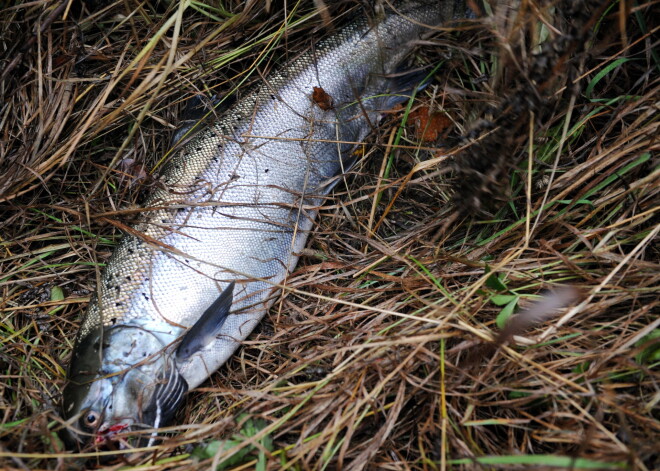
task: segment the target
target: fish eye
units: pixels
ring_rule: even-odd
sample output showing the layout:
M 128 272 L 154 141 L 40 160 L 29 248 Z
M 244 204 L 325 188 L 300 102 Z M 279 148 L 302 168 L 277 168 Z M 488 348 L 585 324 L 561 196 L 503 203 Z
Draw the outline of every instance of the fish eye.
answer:
M 86 413 L 82 419 L 83 425 L 88 428 L 95 428 L 98 426 L 100 419 L 100 414 L 95 411 L 91 410 Z

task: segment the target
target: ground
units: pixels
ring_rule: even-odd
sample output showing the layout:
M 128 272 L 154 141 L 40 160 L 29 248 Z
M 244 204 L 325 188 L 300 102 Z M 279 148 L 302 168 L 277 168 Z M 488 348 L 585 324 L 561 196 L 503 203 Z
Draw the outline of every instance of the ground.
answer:
M 170 152 L 173 132 L 189 114 L 191 97 L 208 108 L 215 99 L 238 100 L 252 82 L 358 15 L 376 15 L 366 2 L 124 2 L 38 1 L 4 7 L 0 32 L 0 176 L 0 469 L 83 469 L 97 466 L 102 454 L 111 456 L 108 466 L 147 469 L 204 469 L 221 464 L 226 469 L 658 469 L 660 321 L 658 314 L 658 87 L 657 18 L 648 2 L 499 2 L 486 8 L 481 1 L 469 2 L 481 16 L 421 42 L 408 65 L 439 65 L 430 84 L 403 108 L 392 110 L 365 146 L 361 162 L 343 179 L 321 212 L 301 261 L 287 282 L 291 288 L 235 357 L 189 396 L 166 440 L 149 450 L 69 452 L 56 434 L 63 427 L 57 409 L 77 328 L 103 266 L 126 227 L 132 223 L 162 161 Z

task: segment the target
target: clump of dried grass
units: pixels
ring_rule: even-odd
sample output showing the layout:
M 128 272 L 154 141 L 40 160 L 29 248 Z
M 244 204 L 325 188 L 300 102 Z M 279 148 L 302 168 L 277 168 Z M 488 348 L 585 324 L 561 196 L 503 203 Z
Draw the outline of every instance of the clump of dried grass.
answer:
M 586 51 L 567 66 L 558 64 L 556 81 L 530 109 L 542 120 L 530 120 L 497 151 L 506 153 L 506 168 L 488 194 L 506 198 L 504 203 L 482 205 L 492 213 L 464 217 L 449 204 L 457 181 L 447 177 L 447 153 L 464 156 L 474 144 L 460 138 L 477 118 L 506 101 L 512 81 L 525 79 L 531 51 L 547 32 L 551 42 L 571 22 L 548 7 L 525 3 L 518 16 L 501 4 L 492 18 L 466 32 L 431 40 L 420 49 L 419 60 L 448 63 L 413 105 L 443 111 L 455 124 L 440 147 L 417 142 L 414 128 L 402 126 L 405 110 L 387 120 L 364 162 L 325 207 L 301 263 L 289 279 L 291 289 L 243 349 L 188 400 L 172 436 L 153 449 L 116 456 L 135 466 L 148 463 L 150 469 L 206 469 L 253 445 L 239 470 L 265 463 L 271 469 L 466 469 L 498 467 L 604 467 L 657 468 L 658 337 L 657 160 L 658 57 L 652 47 L 658 24 L 646 3 L 631 10 L 612 2 L 593 27 Z M 150 183 L 149 172 L 170 149 L 168 137 L 178 122 L 184 98 L 242 89 L 274 62 L 299 53 L 304 37 L 320 37 L 331 26 L 308 13 L 324 7 L 339 26 L 349 5 L 322 4 L 285 9 L 230 2 L 224 11 L 196 4 L 197 12 L 162 3 L 117 3 L 38 2 L 13 6 L 4 11 L 0 170 L 1 228 L 0 383 L 0 466 L 27 469 L 70 469 L 100 454 L 66 454 L 55 434 L 62 424 L 55 411 L 76 326 L 100 271 L 124 225 L 131 223 L 138 196 Z M 495 343 L 508 314 L 527 305 L 547 287 L 578 288 L 580 296 L 551 319 L 531 327 L 510 323 L 504 343 Z M 201 463 L 189 453 L 195 446 L 246 432 L 250 420 L 262 419 L 252 436 L 231 442 L 232 448 Z M 509 51 L 519 51 L 519 68 L 510 66 Z M 581 83 L 579 94 L 569 81 L 572 71 Z

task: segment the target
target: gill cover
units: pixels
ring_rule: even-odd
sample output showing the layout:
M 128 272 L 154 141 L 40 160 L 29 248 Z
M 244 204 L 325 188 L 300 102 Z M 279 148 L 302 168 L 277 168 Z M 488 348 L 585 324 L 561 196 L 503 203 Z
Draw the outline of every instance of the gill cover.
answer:
M 71 445 L 81 445 L 93 439 L 97 444 L 111 438 L 118 431 L 132 431 L 162 427 L 171 419 L 187 390 L 187 384 L 179 374 L 173 361 L 166 352 L 164 346 L 155 335 L 141 327 L 121 325 L 108 328 L 99 328 L 78 341 L 69 371 L 68 382 L 63 395 L 63 414 L 69 423 L 65 440 Z

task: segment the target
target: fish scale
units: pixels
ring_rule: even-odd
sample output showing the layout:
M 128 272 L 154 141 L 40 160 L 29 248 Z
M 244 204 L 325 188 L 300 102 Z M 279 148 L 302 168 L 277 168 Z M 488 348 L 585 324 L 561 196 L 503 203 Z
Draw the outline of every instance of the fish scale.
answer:
M 426 27 L 466 13 L 461 1 L 400 3 L 398 13 L 390 12 L 376 23 L 362 17 L 269 76 L 223 114 L 217 122 L 197 134 L 163 169 L 157 188 L 145 201 L 146 211 L 131 232 L 122 239 L 110 259 L 80 329 L 69 375 L 75 385 L 78 372 L 87 379 L 96 376 L 94 371 L 74 371 L 89 343 L 108 329 L 123 326 L 145 330 L 158 341 L 166 355 L 170 355 L 180 337 L 194 324 L 232 281 L 236 282 L 231 309 L 216 339 L 175 366 L 190 389 L 197 387 L 225 362 L 270 308 L 287 276 L 295 266 L 309 234 L 319 206 L 339 175 L 352 164 L 354 147 L 368 135 L 386 105 L 405 99 L 386 96 L 395 82 L 387 77 L 410 51 L 412 42 L 430 30 Z M 65 416 L 79 412 L 85 401 L 76 395 L 75 386 L 65 396 Z M 334 106 L 324 111 L 311 97 L 315 86 L 330 95 Z M 104 400 L 106 415 L 111 402 L 116 408 L 129 407 L 118 397 L 121 380 L 115 380 L 112 398 Z M 88 384 L 89 396 L 103 388 Z

